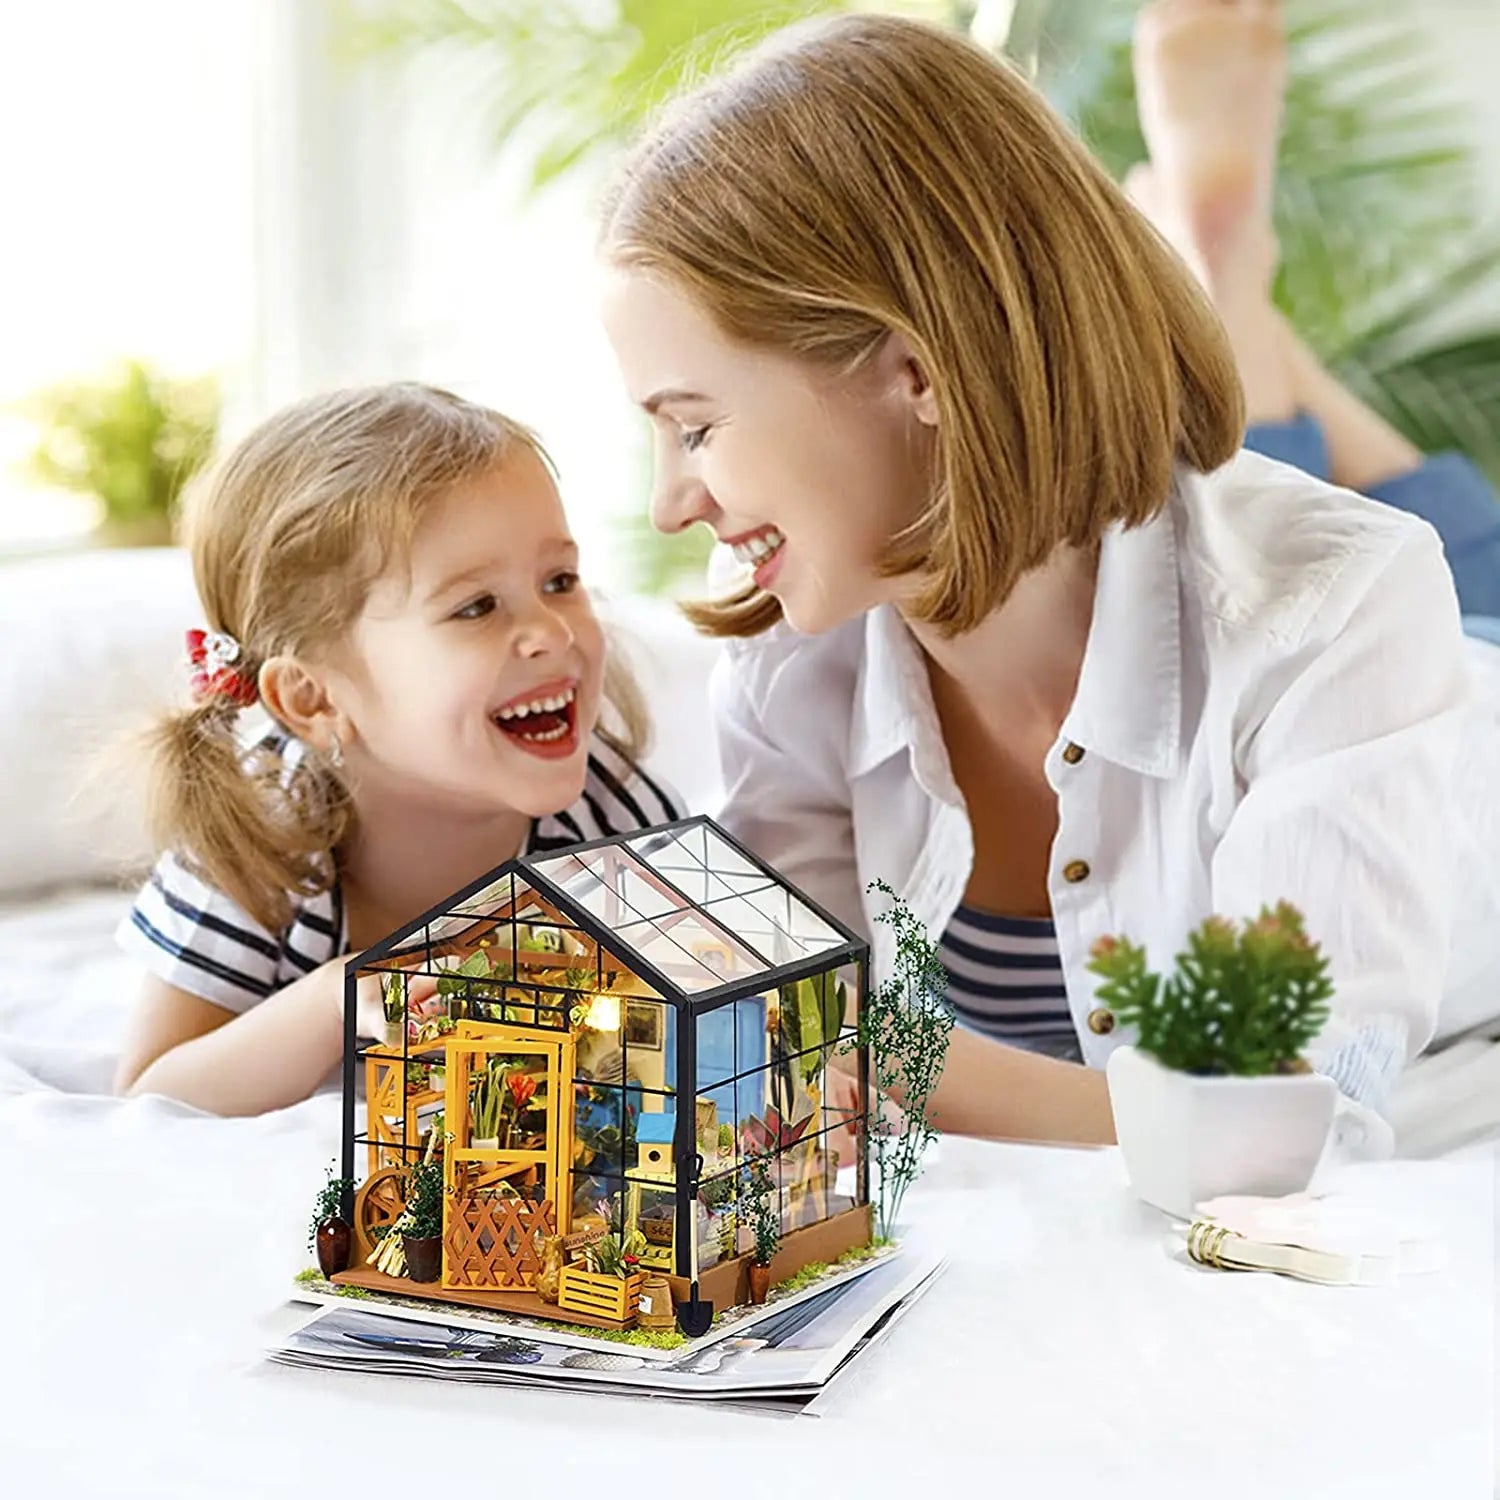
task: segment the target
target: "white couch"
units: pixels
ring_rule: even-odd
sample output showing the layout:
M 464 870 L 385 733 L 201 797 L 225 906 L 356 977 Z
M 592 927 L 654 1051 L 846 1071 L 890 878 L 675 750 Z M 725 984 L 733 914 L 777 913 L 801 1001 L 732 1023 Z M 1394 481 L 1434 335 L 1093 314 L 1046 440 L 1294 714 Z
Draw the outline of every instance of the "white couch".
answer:
M 0 1006 L 0 1088 L 7 1067 L 66 1088 L 101 1086 L 135 985 L 135 971 L 114 948 L 112 932 L 149 857 L 139 794 L 120 741 L 186 689 L 182 633 L 202 621 L 187 557 L 177 549 L 78 553 L 0 566 Z M 706 720 L 706 682 L 716 647 L 694 633 L 672 606 L 629 598 L 602 607 L 619 648 L 627 653 L 642 683 L 657 731 L 647 765 L 677 789 L 691 811 L 713 809 L 720 777 Z

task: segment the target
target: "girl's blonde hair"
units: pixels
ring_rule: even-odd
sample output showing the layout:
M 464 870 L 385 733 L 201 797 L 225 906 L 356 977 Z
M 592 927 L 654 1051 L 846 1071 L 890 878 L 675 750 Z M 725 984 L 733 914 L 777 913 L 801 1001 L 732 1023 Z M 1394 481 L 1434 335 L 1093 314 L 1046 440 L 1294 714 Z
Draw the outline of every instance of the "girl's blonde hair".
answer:
M 1017 579 L 1065 543 L 1091 547 L 1111 523 L 1141 524 L 1165 505 L 1175 460 L 1205 472 L 1230 459 L 1243 438 L 1242 396 L 1231 350 L 1213 311 L 1183 265 L 1029 84 L 988 54 L 951 33 L 894 16 L 850 15 L 793 26 L 750 54 L 734 71 L 680 100 L 627 160 L 606 204 L 601 247 L 615 264 L 660 276 L 692 296 L 729 338 L 852 372 L 894 331 L 906 339 L 932 386 L 939 411 L 936 486 L 915 522 L 891 540 L 881 564 L 885 576 L 914 575 L 921 584 L 915 613 L 950 634 L 970 629 L 1007 598 Z M 755 635 L 781 616 L 775 599 L 750 587 L 728 599 L 688 609 L 699 628 L 718 635 Z
M 232 636 L 241 646 L 237 669 L 252 682 L 265 662 L 278 654 L 312 655 L 341 639 L 355 621 L 376 578 L 405 555 L 426 506 L 455 487 L 500 467 L 519 445 L 553 467 L 536 436 L 517 422 L 439 389 L 413 384 L 395 384 L 328 393 L 293 405 L 257 427 L 188 493 L 184 528 L 208 629 Z M 328 889 L 336 877 L 335 851 L 349 830 L 352 808 L 336 765 L 310 751 L 293 771 L 274 753 L 246 749 L 237 734 L 238 711 L 222 697 L 165 715 L 147 735 L 147 819 L 157 847 L 180 852 L 263 926 L 279 932 L 291 918 L 291 899 Z M 618 749 L 634 759 L 645 740 L 644 705 L 626 666 L 609 654 L 604 694 L 617 722 L 605 732 Z

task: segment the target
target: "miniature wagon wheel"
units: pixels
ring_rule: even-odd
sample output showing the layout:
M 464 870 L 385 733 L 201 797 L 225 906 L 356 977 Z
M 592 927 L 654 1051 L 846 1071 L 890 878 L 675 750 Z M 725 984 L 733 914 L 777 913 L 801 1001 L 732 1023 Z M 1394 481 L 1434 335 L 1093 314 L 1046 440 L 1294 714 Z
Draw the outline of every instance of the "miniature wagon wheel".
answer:
M 354 1204 L 355 1262 L 363 1265 L 375 1248 L 379 1238 L 377 1232 L 393 1224 L 405 1208 L 405 1173 L 403 1168 L 388 1166 L 379 1169 L 364 1181 L 356 1193 Z

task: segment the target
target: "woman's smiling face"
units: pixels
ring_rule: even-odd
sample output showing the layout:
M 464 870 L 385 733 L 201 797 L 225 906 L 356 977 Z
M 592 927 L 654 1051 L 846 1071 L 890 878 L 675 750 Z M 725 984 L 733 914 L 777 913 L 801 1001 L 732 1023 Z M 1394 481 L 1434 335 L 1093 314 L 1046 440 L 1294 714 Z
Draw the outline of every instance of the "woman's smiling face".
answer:
M 930 394 L 900 340 L 889 336 L 853 374 L 827 371 L 810 361 L 733 342 L 684 292 L 639 271 L 612 267 L 605 272 L 604 321 L 630 396 L 651 416 L 657 436 L 652 518 L 658 530 L 672 534 L 701 521 L 734 550 L 759 587 L 777 598 L 789 623 L 804 633 L 820 633 L 902 594 L 902 580 L 882 577 L 876 565 L 891 538 L 920 514 L 931 492 L 936 430 Z

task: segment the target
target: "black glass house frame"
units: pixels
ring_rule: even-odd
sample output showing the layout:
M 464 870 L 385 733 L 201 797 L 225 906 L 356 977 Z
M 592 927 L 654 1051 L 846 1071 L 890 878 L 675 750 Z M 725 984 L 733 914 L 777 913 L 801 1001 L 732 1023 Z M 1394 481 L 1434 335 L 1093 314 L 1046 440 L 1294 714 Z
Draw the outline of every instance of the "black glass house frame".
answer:
M 450 973 L 436 959 L 508 928 L 512 974 L 504 989 L 527 996 L 525 1025 L 564 1032 L 578 992 L 569 986 L 523 980 L 517 934 L 520 926 L 548 925 L 523 917 L 527 897 L 535 895 L 592 943 L 596 957 L 595 992 L 605 991 L 604 954 L 651 993 L 643 997 L 674 1010 L 675 1088 L 662 1091 L 674 1099 L 675 1232 L 673 1274 L 690 1283 L 696 1299 L 699 1268 L 695 1233 L 698 1197 L 707 1178 L 696 1132 L 696 1102 L 699 1084 L 698 1021 L 713 1011 L 819 975 L 852 970 L 856 982 L 840 1039 L 856 1063 L 857 1101 L 841 1120 L 826 1104 L 815 1135 L 828 1133 L 827 1115 L 854 1128 L 856 1145 L 854 1208 L 869 1204 L 869 1165 L 865 1121 L 870 1110 L 869 1059 L 852 1026 L 868 992 L 870 952 L 866 942 L 704 815 L 569 846 L 529 852 L 498 866 L 346 963 L 343 1066 L 342 1177 L 353 1184 L 357 1150 L 373 1143 L 368 1124 L 363 1134 L 357 1128 L 357 1075 L 365 1054 L 384 1045 L 357 1037 L 356 985 L 363 974 L 395 971 L 438 978 Z M 694 899 L 686 883 L 711 893 L 713 879 L 729 872 L 653 863 L 649 867 L 675 904 L 669 912 L 646 916 L 620 894 L 614 897 L 630 921 L 606 921 L 580 897 L 579 869 L 598 869 L 598 852 L 619 849 L 638 861 L 668 849 L 692 851 L 693 831 L 702 829 L 704 849 L 716 846 L 732 854 L 741 883 L 707 899 Z M 687 916 L 753 957 L 760 967 L 716 983 L 686 987 L 621 935 L 622 929 L 647 926 L 666 936 Z M 824 928 L 817 950 L 778 964 L 720 919 L 731 898 L 757 894 L 775 886 Z M 622 1205 L 635 1170 L 622 1151 L 617 1172 L 593 1174 L 615 1181 Z M 485 1019 L 483 1001 L 461 998 L 457 1019 Z M 739 1088 L 742 1078 L 765 1071 L 764 1060 L 713 1086 Z M 382 1149 L 414 1160 L 420 1149 L 403 1141 L 380 1143 Z M 622 1120 L 629 1086 L 625 1052 L 620 1078 Z M 401 1057 L 403 1077 L 412 1047 L 403 1026 Z M 353 1186 L 345 1192 L 344 1216 L 353 1221 Z M 750 891 L 744 871 L 753 871 L 763 884 Z M 741 1155 L 736 1143 L 732 1171 L 739 1174 Z

